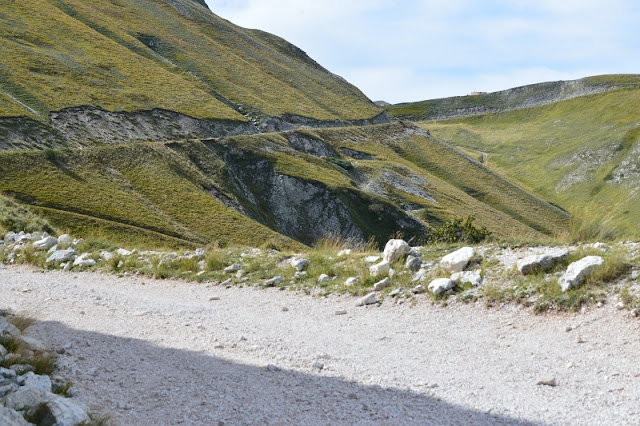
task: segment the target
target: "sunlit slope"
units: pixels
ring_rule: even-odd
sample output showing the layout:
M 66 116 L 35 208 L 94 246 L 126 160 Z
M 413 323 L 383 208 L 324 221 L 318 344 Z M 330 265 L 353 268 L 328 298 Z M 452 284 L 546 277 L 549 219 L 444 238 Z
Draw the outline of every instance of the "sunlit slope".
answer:
M 421 127 L 428 130 L 439 139 L 447 141 L 483 158 L 488 167 L 519 182 L 533 191 L 563 206 L 596 232 L 602 235 L 636 238 L 640 235 L 637 224 L 640 220 L 640 200 L 637 195 L 640 179 L 640 89 L 627 88 L 578 98 L 539 107 L 478 116 L 420 123 Z
M 89 105 L 112 111 L 131 111 L 158 108 L 179 112 L 193 117 L 259 121 L 261 117 L 301 116 L 319 120 L 348 120 L 370 118 L 381 112 L 358 89 L 320 67 L 299 49 L 276 36 L 242 28 L 218 17 L 198 2 L 191 0 L 31 0 L 3 2 L 0 12 L 0 117 L 27 116 L 45 121 L 49 112 L 71 107 Z

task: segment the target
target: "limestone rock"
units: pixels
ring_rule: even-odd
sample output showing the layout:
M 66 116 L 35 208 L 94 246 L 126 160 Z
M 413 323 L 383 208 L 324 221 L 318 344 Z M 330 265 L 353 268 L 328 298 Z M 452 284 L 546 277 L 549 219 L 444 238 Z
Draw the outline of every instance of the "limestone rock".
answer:
M 116 254 L 125 257 L 129 256 L 133 254 L 133 252 L 122 248 L 120 248 L 116 250 Z M 173 256 L 175 259 L 175 254 Z
M 550 269 L 557 263 L 565 259 L 569 256 L 569 249 L 552 249 L 542 254 L 528 256 L 523 259 L 518 260 L 516 264 L 519 271 L 525 275 L 533 273 L 537 271 L 545 271 Z
M 547 376 L 540 379 L 536 384 L 537 385 L 542 386 L 548 386 L 553 387 L 557 386 L 557 382 L 555 377 L 551 376 Z
M 67 248 L 71 246 L 73 242 L 73 240 L 71 236 L 67 234 L 62 234 L 58 239 L 58 243 L 61 249 L 62 248 Z
M 349 277 L 345 282 L 345 286 L 349 287 L 355 285 L 358 281 L 359 280 L 355 277 Z
M 8 322 L 5 318 L 1 317 L 0 318 L 0 337 L 6 334 L 8 334 L 13 336 L 17 336 L 21 334 L 20 330 L 12 324 Z
M 33 248 L 39 250 L 48 250 L 52 247 L 58 244 L 58 240 L 54 237 L 49 236 L 44 238 L 33 243 Z
M 243 267 L 238 263 L 233 263 L 233 264 L 224 268 L 224 272 L 227 273 L 234 273 L 240 270 Z
M 66 398 L 57 397 L 47 403 L 42 412 L 43 424 L 74 426 L 89 423 L 90 419 L 85 410 L 77 404 Z
M 282 283 L 283 281 L 283 277 L 281 276 L 276 276 L 266 281 L 265 282 L 265 286 L 269 287 L 278 285 Z
M 75 259 L 76 251 L 72 248 L 68 248 L 70 249 L 58 250 L 53 251 L 50 255 L 46 260 L 47 263 L 51 263 L 58 264 L 70 261 Z
M 17 391 L 6 395 L 3 399 L 5 407 L 15 410 L 20 411 L 31 408 L 50 401 L 57 397 L 56 395 L 50 392 L 45 391 L 36 387 L 22 386 Z
M 374 284 L 374 288 L 373 286 L 374 291 L 381 291 L 385 288 L 389 286 L 390 286 L 391 282 L 389 277 L 387 277 L 382 280 Z
M 4 407 L 0 406 L 0 425 L 7 426 L 26 426 L 30 425 L 19 413 L 14 410 Z
M 52 388 L 52 383 L 50 377 L 45 375 L 37 375 L 33 372 L 29 372 L 17 378 L 18 384 L 22 386 L 29 387 L 35 389 L 41 390 L 45 392 L 51 392 Z
M 337 256 L 339 257 L 348 256 L 352 254 L 353 250 L 351 249 L 344 249 L 339 252 L 338 252 Z
M 317 282 L 320 283 L 326 282 L 326 281 L 330 280 L 330 276 L 326 274 L 321 274 L 318 278 Z
M 95 266 L 97 262 L 93 259 L 90 258 L 90 253 L 83 253 L 76 258 L 73 263 L 73 266 L 81 267 L 82 268 Z
M 564 274 L 560 277 L 559 282 L 563 292 L 568 290 L 573 287 L 581 285 L 586 277 L 598 266 L 602 265 L 604 262 L 603 258 L 599 256 L 587 256 L 575 262 L 571 263 Z
M 357 306 L 364 306 L 368 305 L 375 304 L 378 302 L 377 297 L 375 293 L 371 293 L 359 299 L 356 305 Z
M 364 258 L 365 263 L 375 263 L 379 261 L 380 261 L 381 257 L 376 255 L 371 255 Z
M 370 272 L 371 275 L 375 277 L 380 276 L 387 276 L 389 273 L 390 264 L 388 261 L 384 260 L 379 263 L 374 265 L 373 265 L 369 268 Z
M 448 278 L 439 278 L 441 279 L 436 279 L 431 282 L 428 287 L 433 294 L 437 295 L 454 288 L 456 286 L 456 282 Z
M 412 279 L 412 282 L 424 282 L 426 279 L 428 271 L 426 269 L 422 268 L 423 269 L 418 270 Z
M 419 285 L 415 287 L 411 290 L 414 294 L 421 294 L 425 292 L 425 290 L 424 286 L 420 285 Z
M 474 249 L 470 247 L 464 247 L 443 257 L 440 263 L 441 267 L 447 272 L 451 273 L 460 272 L 464 270 L 473 257 L 475 253 Z
M 462 284 L 469 283 L 476 287 L 480 286 L 482 282 L 482 278 L 479 271 L 464 271 L 462 272 L 458 272 L 451 275 L 451 280 L 455 281 Z
M 302 271 L 308 267 L 309 263 L 310 262 L 306 259 L 302 258 L 295 258 L 291 260 L 291 266 L 295 268 L 298 271 Z
M 413 256 L 409 255 L 405 263 L 405 267 L 410 270 L 413 271 L 418 271 L 422 265 L 423 264 L 422 260 L 418 257 Z
M 405 241 L 401 239 L 392 239 L 387 242 L 383 254 L 383 259 L 389 263 L 394 263 L 402 259 L 408 255 L 411 250 L 410 245 Z

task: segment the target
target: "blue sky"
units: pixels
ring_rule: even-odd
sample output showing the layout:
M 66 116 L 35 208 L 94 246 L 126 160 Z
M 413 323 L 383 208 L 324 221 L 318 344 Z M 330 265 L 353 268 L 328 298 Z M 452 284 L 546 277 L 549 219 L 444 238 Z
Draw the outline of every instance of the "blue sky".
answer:
M 636 0 L 522 0 L 502 1 L 438 0 L 411 0 L 392 2 L 385 0 L 206 0 L 213 12 L 243 27 L 262 29 L 280 36 L 295 44 L 328 69 L 352 82 L 373 100 L 384 100 L 394 103 L 468 94 L 472 91 L 495 91 L 537 82 L 573 79 L 593 75 L 613 73 L 640 73 L 640 3 Z

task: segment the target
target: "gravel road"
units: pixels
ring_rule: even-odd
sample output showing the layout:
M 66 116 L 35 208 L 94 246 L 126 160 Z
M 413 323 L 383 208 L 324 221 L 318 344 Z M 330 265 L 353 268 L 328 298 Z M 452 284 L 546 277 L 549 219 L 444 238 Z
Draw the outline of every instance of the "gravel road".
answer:
M 41 272 L 25 267 L 11 267 L 0 271 L 0 306 L 31 315 L 40 321 L 26 333 L 56 347 L 72 346 L 60 359 L 61 374 L 73 382 L 79 398 L 91 408 L 111 415 L 112 422 L 119 425 L 316 424 L 545 424 L 603 425 L 640 424 L 640 321 L 608 305 L 583 314 L 538 316 L 516 307 L 487 310 L 481 304 L 434 306 L 422 295 L 413 306 L 386 302 L 379 306 L 356 308 L 354 298 L 342 296 L 319 298 L 276 289 L 228 288 L 190 283 L 87 273 Z M 536 385 L 539 380 L 549 376 L 555 378 L 558 386 Z

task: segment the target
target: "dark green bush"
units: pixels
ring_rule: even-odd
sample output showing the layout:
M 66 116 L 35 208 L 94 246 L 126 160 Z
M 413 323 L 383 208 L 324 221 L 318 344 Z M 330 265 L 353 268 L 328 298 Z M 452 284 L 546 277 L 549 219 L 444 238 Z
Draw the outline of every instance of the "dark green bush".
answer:
M 484 227 L 480 228 L 474 227 L 473 222 L 477 219 L 473 216 L 468 216 L 464 223 L 462 218 L 457 218 L 451 221 L 445 223 L 441 226 L 433 230 L 431 234 L 431 240 L 438 242 L 459 242 L 478 243 L 486 239 L 491 236 L 491 232 Z

